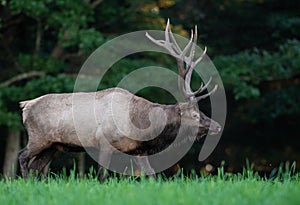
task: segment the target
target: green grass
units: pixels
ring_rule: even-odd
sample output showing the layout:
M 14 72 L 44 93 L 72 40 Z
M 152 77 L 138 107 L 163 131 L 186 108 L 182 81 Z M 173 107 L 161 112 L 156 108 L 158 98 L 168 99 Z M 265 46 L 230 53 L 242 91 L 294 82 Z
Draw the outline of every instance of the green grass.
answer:
M 246 170 L 240 174 L 226 174 L 221 168 L 217 176 L 206 176 L 198 177 L 194 175 L 191 177 L 179 176 L 172 179 L 164 179 L 160 177 L 156 180 L 143 177 L 138 180 L 132 177 L 119 180 L 114 177 L 101 184 L 94 178 L 79 179 L 72 174 L 68 177 L 58 176 L 50 177 L 40 180 L 32 179 L 0 180 L 0 205 L 23 204 L 31 204 L 35 205 L 50 204 L 70 204 L 74 205 L 79 204 L 88 205 L 93 204 L 110 205 L 126 204 L 130 205 L 141 204 L 189 204 L 193 205 L 204 204 L 268 204 L 300 204 L 300 173 L 291 175 L 290 172 L 283 172 L 279 169 L 278 175 L 270 180 L 259 176 L 252 171 Z

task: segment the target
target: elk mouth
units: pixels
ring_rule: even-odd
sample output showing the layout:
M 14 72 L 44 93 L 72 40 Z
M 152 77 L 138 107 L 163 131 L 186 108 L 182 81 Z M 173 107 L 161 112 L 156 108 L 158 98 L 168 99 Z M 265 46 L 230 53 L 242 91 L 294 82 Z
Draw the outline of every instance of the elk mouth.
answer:
M 209 134 L 211 135 L 215 135 L 219 133 L 220 133 L 221 129 L 217 131 L 213 131 L 209 130 Z

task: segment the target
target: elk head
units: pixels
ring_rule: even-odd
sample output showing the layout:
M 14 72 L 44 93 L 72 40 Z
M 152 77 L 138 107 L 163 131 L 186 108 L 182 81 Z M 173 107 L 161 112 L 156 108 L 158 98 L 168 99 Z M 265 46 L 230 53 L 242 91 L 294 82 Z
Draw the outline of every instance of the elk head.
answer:
M 184 97 L 185 101 L 178 104 L 180 112 L 181 119 L 190 126 L 197 126 L 198 134 L 197 132 L 197 137 L 201 137 L 210 131 L 210 134 L 218 134 L 222 129 L 220 125 L 216 122 L 208 117 L 202 112 L 198 108 L 198 103 L 199 101 L 208 97 L 216 91 L 218 86 L 216 84 L 211 91 L 203 95 L 199 95 L 205 91 L 212 80 L 212 76 L 205 85 L 202 84 L 198 90 L 194 91 L 191 88 L 190 84 L 193 71 L 196 65 L 202 60 L 206 53 L 206 46 L 203 53 L 198 59 L 194 59 L 195 55 L 195 49 L 197 41 L 197 28 L 195 25 L 195 31 L 192 30 L 190 39 L 188 43 L 183 50 L 181 49 L 176 41 L 174 36 L 170 28 L 170 23 L 168 19 L 165 31 L 165 40 L 159 40 L 155 39 L 146 32 L 146 36 L 154 43 L 166 49 L 172 56 L 176 58 L 178 67 L 178 87 L 181 94 Z

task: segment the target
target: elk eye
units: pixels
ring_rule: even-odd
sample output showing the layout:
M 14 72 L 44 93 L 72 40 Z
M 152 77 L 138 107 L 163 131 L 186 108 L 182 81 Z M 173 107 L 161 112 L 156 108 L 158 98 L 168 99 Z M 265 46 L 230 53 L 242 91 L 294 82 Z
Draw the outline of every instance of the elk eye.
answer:
M 192 115 L 193 118 L 197 118 L 198 119 L 199 118 L 199 114 L 195 112 L 193 112 Z

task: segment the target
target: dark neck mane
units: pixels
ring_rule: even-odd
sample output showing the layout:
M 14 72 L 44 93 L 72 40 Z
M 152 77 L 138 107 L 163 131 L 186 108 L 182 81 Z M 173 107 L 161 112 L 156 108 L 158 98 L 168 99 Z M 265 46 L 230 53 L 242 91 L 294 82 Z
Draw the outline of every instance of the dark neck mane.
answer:
M 131 151 L 127 154 L 138 155 L 149 155 L 157 153 L 167 148 L 175 139 L 178 133 L 178 132 L 180 125 L 180 114 L 178 105 L 169 105 L 151 104 L 152 109 L 153 107 L 158 106 L 164 110 L 167 116 L 167 123 L 165 127 L 161 133 L 155 138 L 151 140 L 147 141 L 142 141 L 137 149 Z M 145 118 L 142 119 L 143 123 L 138 123 L 136 120 L 132 119 L 135 124 L 141 128 L 144 128 L 140 126 L 145 124 Z M 138 116 L 142 117 L 145 113 L 144 114 L 134 115 L 131 116 Z M 148 117 L 147 115 L 147 119 L 150 124 L 150 122 L 148 119 Z M 150 109 L 147 106 L 146 109 Z

